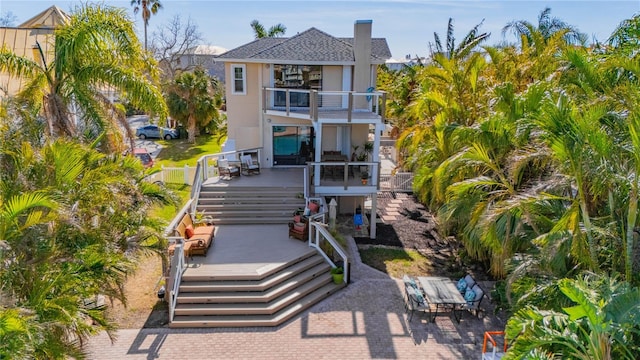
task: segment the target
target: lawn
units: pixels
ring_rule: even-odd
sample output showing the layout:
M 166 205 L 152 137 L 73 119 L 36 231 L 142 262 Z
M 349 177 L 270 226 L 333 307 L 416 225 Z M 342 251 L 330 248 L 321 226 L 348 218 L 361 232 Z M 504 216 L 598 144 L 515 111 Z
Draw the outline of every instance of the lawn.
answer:
M 157 143 L 163 146 L 155 161 L 156 166 L 160 165 L 167 167 L 182 167 L 186 165 L 191 166 L 195 166 L 198 159 L 204 155 L 221 152 L 221 145 L 224 141 L 224 138 L 218 141 L 218 137 L 210 135 L 201 135 L 196 138 L 196 144 L 191 144 L 186 139 L 164 140 L 158 140 Z
M 359 252 L 363 263 L 386 273 L 392 277 L 401 279 L 404 274 L 415 276 L 422 276 L 433 273 L 432 265 L 428 258 L 421 255 L 418 251 L 399 248 L 391 248 L 372 246 L 365 249 L 360 249 Z

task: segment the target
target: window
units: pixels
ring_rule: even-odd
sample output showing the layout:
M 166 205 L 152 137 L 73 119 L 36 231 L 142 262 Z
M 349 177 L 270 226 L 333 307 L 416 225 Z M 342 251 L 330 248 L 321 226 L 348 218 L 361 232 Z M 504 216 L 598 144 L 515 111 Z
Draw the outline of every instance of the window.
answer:
M 313 65 L 290 65 L 274 64 L 274 86 L 278 88 L 303 89 L 321 90 L 322 82 L 322 66 Z M 290 105 L 293 107 L 309 107 L 309 93 L 292 92 L 290 95 Z M 285 92 L 277 91 L 274 106 L 285 106 L 286 98 Z
M 246 65 L 231 65 L 232 81 L 232 93 L 237 94 L 246 95 Z

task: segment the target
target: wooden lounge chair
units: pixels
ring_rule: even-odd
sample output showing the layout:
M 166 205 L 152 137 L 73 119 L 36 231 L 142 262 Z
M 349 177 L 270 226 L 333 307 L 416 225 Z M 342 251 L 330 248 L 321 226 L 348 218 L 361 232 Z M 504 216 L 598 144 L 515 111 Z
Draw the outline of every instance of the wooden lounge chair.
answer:
M 227 159 L 219 159 L 218 162 L 218 169 L 220 177 L 225 177 L 229 179 L 233 178 L 234 176 L 239 177 L 240 175 L 240 168 L 234 165 L 230 165 Z
M 260 169 L 259 164 L 255 163 L 252 158 L 251 155 L 243 155 L 240 157 L 241 163 L 241 169 L 243 174 L 247 175 L 258 174 L 260 173 Z

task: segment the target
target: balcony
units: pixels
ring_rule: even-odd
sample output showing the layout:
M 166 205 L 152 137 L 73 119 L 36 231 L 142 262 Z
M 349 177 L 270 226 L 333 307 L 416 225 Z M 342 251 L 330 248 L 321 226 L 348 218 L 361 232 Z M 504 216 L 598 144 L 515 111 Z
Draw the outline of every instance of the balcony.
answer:
M 330 195 L 369 195 L 378 191 L 379 187 L 379 162 L 307 162 L 308 166 L 305 169 L 305 188 L 313 189 L 312 193 L 319 196 Z
M 360 93 L 349 91 L 329 91 L 307 90 L 280 88 L 263 88 L 263 110 L 265 114 L 311 120 L 315 122 L 338 123 L 384 123 L 386 93 L 378 91 Z

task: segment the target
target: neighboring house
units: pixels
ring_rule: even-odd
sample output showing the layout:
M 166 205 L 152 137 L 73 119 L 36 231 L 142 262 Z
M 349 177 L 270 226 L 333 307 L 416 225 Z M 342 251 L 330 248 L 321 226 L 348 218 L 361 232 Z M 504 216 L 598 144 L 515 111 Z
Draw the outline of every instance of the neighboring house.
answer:
M 54 29 L 69 20 L 69 16 L 56 6 L 52 6 L 37 15 L 16 27 L 0 27 L 0 38 L 1 46 L 7 48 L 18 55 L 42 63 L 41 49 L 47 64 L 51 63 L 53 56 L 53 45 Z M 7 73 L 0 72 L 0 98 L 14 95 L 21 90 L 22 83 L 20 79 L 14 77 L 10 77 Z
M 424 57 L 416 57 L 412 58 L 408 55 L 403 59 L 393 59 L 393 58 L 386 60 L 385 64 L 389 70 L 398 71 L 402 70 L 403 68 L 408 67 L 415 66 L 419 64 L 427 64 L 428 59 Z
M 160 62 L 160 66 L 164 73 L 165 78 L 169 79 L 173 79 L 178 71 L 190 71 L 198 67 L 204 68 L 210 76 L 216 76 L 223 84 L 225 79 L 224 67 L 224 63 L 215 60 L 216 58 L 228 50 L 220 46 L 202 45 L 197 45 L 172 54 Z
M 311 191 L 314 195 L 337 199 L 340 213 L 353 213 L 357 206 L 363 206 L 365 197 L 372 197 L 372 214 L 375 214 L 379 160 L 380 137 L 385 127 L 384 114 L 385 93 L 375 91 L 377 68 L 392 56 L 385 38 L 371 38 L 372 20 L 359 20 L 354 23 L 354 38 L 337 38 L 313 27 L 290 38 L 261 38 L 222 54 L 217 60 L 225 63 L 226 80 L 226 99 L 228 122 L 228 139 L 224 145 L 224 151 L 256 148 L 262 168 L 312 165 L 304 181 L 312 187 Z M 353 156 L 355 146 L 362 150 L 367 142 L 372 142 L 372 151 L 365 160 L 358 160 Z M 327 162 L 332 155 L 334 161 L 364 162 L 363 167 L 349 164 L 347 172 L 341 171 L 344 166 L 331 166 Z M 360 175 L 369 173 L 370 181 L 364 186 L 360 181 Z M 337 168 L 338 172 L 337 181 L 324 181 Z M 375 220 L 370 235 L 375 238 Z

